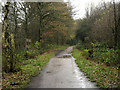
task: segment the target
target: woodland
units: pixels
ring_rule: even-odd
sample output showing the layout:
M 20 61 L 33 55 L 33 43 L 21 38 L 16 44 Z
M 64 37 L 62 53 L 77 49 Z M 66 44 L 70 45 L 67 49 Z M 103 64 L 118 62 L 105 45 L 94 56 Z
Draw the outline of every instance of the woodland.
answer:
M 31 60 L 35 61 L 36 57 L 40 55 L 44 55 L 45 52 L 49 52 L 53 49 L 60 47 L 65 46 L 64 48 L 68 47 L 69 46 L 75 46 L 73 47 L 78 49 L 76 50 L 82 51 L 82 56 L 83 56 L 88 60 L 93 61 L 98 63 L 102 63 L 108 67 L 113 67 L 120 71 L 120 3 L 113 0 L 114 1 L 106 3 L 104 2 L 100 3 L 99 5 L 95 7 L 91 3 L 91 7 L 86 8 L 86 14 L 84 18 L 75 20 L 73 19 L 73 15 L 76 13 L 72 11 L 73 7 L 69 4 L 71 3 L 59 2 L 22 2 L 18 1 L 12 2 L 7 2 L 3 5 L 2 6 L 2 19 L 1 17 L 2 23 L 1 22 L 2 30 L 2 55 L 0 58 L 2 57 L 2 69 L 4 85 L 3 86 L 7 88 L 9 87 L 13 87 L 14 86 L 10 86 L 12 80 L 5 77 L 7 76 L 14 75 L 18 75 L 18 72 L 21 72 L 21 76 L 26 74 L 20 71 L 22 71 L 22 67 L 25 63 L 24 62 Z M 114 87 L 119 87 L 119 86 L 117 82 L 117 86 Z M 118 78 L 119 82 L 120 78 Z M 43 63 L 42 59 L 41 62 Z M 49 56 L 44 56 L 47 57 Z
M 70 38 L 71 28 L 74 21 L 73 20 L 71 14 L 71 8 L 65 3 L 58 3 L 46 2 L 48 3 L 42 2 L 37 2 L 39 3 L 33 2 L 34 3 L 28 2 L 23 2 L 25 3 L 17 2 L 12 2 L 14 3 L 7 2 L 4 8 L 4 18 L 2 32 L 2 37 L 3 65 L 3 71 L 10 72 L 14 72 L 19 65 L 16 64 L 24 59 L 30 58 L 34 58 L 35 55 L 38 54 L 42 53 L 49 48 L 54 47 L 54 45 L 64 45 Z
M 118 62 L 120 65 L 120 4 L 113 1 L 114 2 L 105 3 L 105 2 L 100 4 L 100 5 L 94 8 L 91 4 L 91 6 L 90 8 L 86 8 L 86 18 L 78 20 L 78 24 L 76 32 L 75 40 L 77 41 L 77 48 L 82 49 L 84 49 L 84 54 L 88 56 L 86 57 L 90 57 L 98 60 L 105 63 L 107 65 L 118 65 L 119 67 Z

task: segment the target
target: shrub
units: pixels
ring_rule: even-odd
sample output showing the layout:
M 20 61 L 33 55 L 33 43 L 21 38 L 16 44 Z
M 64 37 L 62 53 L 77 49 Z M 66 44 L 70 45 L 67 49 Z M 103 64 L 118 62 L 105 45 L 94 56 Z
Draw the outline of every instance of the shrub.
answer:
M 77 49 L 82 50 L 84 49 L 84 45 L 82 43 L 78 43 L 76 46 Z
M 118 58 L 118 56 L 113 49 L 108 50 L 107 52 L 101 53 L 102 61 L 103 59 L 104 63 L 108 65 L 112 65 L 117 64 Z
M 82 53 L 82 55 L 86 57 L 87 59 L 89 56 L 89 50 L 85 49 L 84 49 Z
M 114 49 L 111 49 L 103 47 L 94 47 L 93 50 L 93 58 L 96 59 L 101 62 L 105 63 L 107 65 L 116 65 L 118 60 L 118 58 L 117 49 L 115 52 Z
M 82 56 L 83 54 L 87 59 L 89 57 L 97 61 L 97 62 L 101 62 L 107 65 L 116 65 L 120 62 L 118 62 L 118 57 L 119 59 L 118 54 L 119 50 L 116 50 L 107 48 L 107 45 L 104 43 L 100 43 L 96 42 L 98 43 L 91 43 L 90 46 L 92 46 L 88 49 L 83 50 Z
M 41 43 L 37 41 L 36 40 L 35 46 L 34 44 L 35 48 L 40 49 L 41 47 Z

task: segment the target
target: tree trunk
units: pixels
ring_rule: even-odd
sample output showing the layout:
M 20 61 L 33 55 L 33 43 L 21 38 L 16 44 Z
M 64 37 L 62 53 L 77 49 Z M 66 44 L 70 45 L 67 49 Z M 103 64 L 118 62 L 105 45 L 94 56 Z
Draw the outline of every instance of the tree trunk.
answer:
M 18 47 L 16 40 L 17 42 L 17 14 L 15 10 L 16 8 L 16 2 L 14 2 L 14 19 L 15 25 L 14 32 L 15 30 L 14 35 L 15 48 L 17 49 Z
M 7 2 L 5 6 L 5 10 L 4 23 L 5 37 L 5 45 L 6 45 L 4 49 L 4 54 L 6 58 L 10 65 L 10 68 L 6 68 L 6 70 L 4 71 L 8 71 L 12 72 L 13 70 L 13 50 L 11 40 L 10 31 L 9 33 L 9 29 L 8 26 L 9 28 L 8 19 L 9 8 L 10 2 Z M 7 69 L 8 69 L 9 70 L 7 70 Z
M 118 42 L 118 46 L 119 50 L 120 50 L 120 4 L 119 2 L 118 9 L 118 31 L 119 29 L 118 33 L 119 31 L 118 35 L 119 33 L 118 40 L 119 38 Z M 120 51 L 118 53 L 119 57 L 119 64 L 120 62 Z
M 115 22 L 114 27 L 114 48 L 115 50 L 118 45 L 118 35 L 117 31 L 118 33 L 117 27 L 117 23 L 116 12 L 116 8 L 115 1 L 113 0 L 114 10 L 114 24 Z

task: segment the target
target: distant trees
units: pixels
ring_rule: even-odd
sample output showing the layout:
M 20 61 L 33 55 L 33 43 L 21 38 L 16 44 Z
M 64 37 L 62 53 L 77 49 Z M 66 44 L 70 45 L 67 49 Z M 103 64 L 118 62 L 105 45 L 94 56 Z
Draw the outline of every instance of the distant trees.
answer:
M 78 25 L 78 28 L 76 32 L 76 38 L 78 41 L 80 38 L 83 43 L 85 41 L 85 37 L 87 37 L 89 32 L 91 28 L 90 29 L 90 24 L 88 20 L 87 19 L 83 19 L 82 21 L 81 19 Z
M 120 30 L 119 25 L 120 27 L 119 14 L 119 3 L 115 3 L 114 0 L 112 4 L 112 2 L 108 3 L 101 3 L 101 5 L 94 8 L 92 6 L 92 9 L 86 9 L 86 18 L 85 18 L 78 23 L 78 27 L 79 26 L 76 33 L 76 39 L 77 37 L 81 40 L 84 41 L 86 37 L 88 37 L 91 43 L 92 42 L 103 42 L 107 44 L 109 48 L 110 47 L 116 47 L 116 48 L 120 46 L 119 44 L 118 46 L 119 40 L 120 42 L 120 38 L 119 34 Z
M 79 49 L 83 50 L 84 56 L 88 59 L 94 60 L 96 62 L 101 62 L 107 65 L 108 66 L 117 66 L 117 64 L 119 69 L 120 59 L 120 3 L 118 2 L 115 3 L 114 0 L 112 2 L 106 3 L 104 2 L 99 5 L 100 6 L 95 7 L 91 6 L 91 8 L 86 9 L 86 17 L 78 21 L 78 27 L 76 33 L 76 35 L 75 40 L 76 38 L 78 42 L 76 46 Z M 80 42 L 81 40 L 82 42 L 82 43 Z
M 94 8 L 92 5 L 90 9 L 86 9 L 86 17 L 78 21 L 78 27 L 76 33 L 76 37 L 74 38 L 78 40 L 77 48 L 82 49 L 85 47 L 88 50 L 84 50 L 83 53 L 86 51 L 87 58 L 89 58 L 93 59 L 98 62 L 101 62 L 109 66 L 110 65 L 115 65 L 115 66 L 120 64 L 120 3 L 115 3 L 115 1 L 113 0 L 113 2 L 105 3 L 105 2 L 100 4 L 99 6 L 95 7 Z M 81 43 L 80 41 L 82 41 L 82 45 Z

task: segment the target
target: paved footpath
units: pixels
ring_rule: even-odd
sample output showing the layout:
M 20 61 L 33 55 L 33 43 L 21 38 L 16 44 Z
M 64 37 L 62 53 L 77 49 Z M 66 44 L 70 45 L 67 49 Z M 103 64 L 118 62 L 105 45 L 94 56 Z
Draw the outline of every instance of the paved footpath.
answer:
M 38 76 L 33 78 L 30 83 L 28 87 L 31 88 L 98 88 L 95 83 L 89 81 L 89 79 L 84 76 L 83 72 L 80 71 L 75 62 L 75 58 L 72 57 L 71 54 L 73 47 L 70 47 L 64 51 L 59 52 L 56 56 L 51 59 L 50 60 L 50 61 L 44 69 L 43 67 L 43 69 Z

